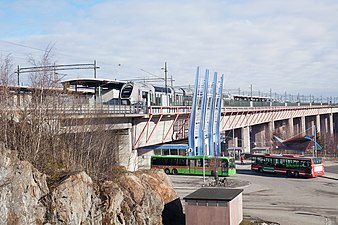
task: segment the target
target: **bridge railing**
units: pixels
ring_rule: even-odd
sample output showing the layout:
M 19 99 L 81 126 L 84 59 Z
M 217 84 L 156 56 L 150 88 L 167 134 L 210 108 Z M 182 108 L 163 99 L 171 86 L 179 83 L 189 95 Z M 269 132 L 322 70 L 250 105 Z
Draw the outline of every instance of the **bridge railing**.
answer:
M 149 109 L 148 113 L 151 114 L 183 114 L 190 113 L 191 107 L 192 106 L 150 106 Z
M 264 111 L 269 110 L 273 111 L 278 110 L 295 110 L 314 109 L 333 108 L 338 107 L 338 106 L 334 105 L 325 105 L 317 104 L 315 105 L 290 105 L 284 106 L 286 105 L 276 106 L 260 106 L 256 107 L 244 106 L 227 106 L 222 108 L 222 112 L 237 111 Z M 190 113 L 191 107 L 192 106 L 150 106 L 148 110 L 143 112 L 145 113 L 154 114 L 171 114 L 186 113 Z
M 70 114 L 147 114 L 149 110 L 145 107 L 140 107 L 128 105 L 70 105 L 63 105 L 59 106 L 52 106 L 39 108 L 47 112 L 61 114 L 59 113 Z M 15 110 L 13 107 L 13 110 L 29 111 L 36 110 L 36 108 L 22 107 L 15 107 Z
M 191 110 L 191 106 L 150 106 L 150 107 L 130 105 L 105 105 L 99 104 L 95 105 L 79 104 L 80 105 L 56 106 L 50 107 L 43 109 L 47 111 L 69 114 L 137 114 L 141 115 L 146 114 L 159 114 L 157 115 L 166 114 L 188 114 Z M 338 106 L 334 105 L 314 105 L 310 106 L 308 105 L 306 106 L 263 106 L 259 107 L 229 106 L 222 108 L 222 113 L 231 112 L 246 112 L 269 111 L 292 110 L 317 109 L 330 108 L 337 108 Z M 28 108 L 22 107 L 21 106 L 19 110 L 33 110 Z

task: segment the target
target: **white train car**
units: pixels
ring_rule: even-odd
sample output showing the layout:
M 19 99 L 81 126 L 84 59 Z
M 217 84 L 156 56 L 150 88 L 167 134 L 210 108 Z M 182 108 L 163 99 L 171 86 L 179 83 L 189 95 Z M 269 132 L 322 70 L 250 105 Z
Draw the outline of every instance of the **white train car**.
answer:
M 141 83 L 137 82 L 129 82 L 122 86 L 120 93 L 121 104 L 124 105 L 132 105 L 149 106 L 153 104 L 154 104 L 155 98 L 155 88 L 150 84 Z

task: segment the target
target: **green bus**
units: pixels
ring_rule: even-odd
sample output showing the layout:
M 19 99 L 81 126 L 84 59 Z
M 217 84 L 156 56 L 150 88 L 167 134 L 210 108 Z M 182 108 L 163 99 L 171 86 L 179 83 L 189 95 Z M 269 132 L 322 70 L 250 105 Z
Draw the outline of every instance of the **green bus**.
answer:
M 236 174 L 235 158 L 231 157 L 224 157 L 202 156 L 190 156 L 170 155 L 162 156 L 156 155 L 151 157 L 151 168 L 163 169 L 166 174 L 182 174 L 201 175 L 205 174 L 206 175 L 215 175 L 215 163 L 217 163 L 217 167 L 216 170 L 219 176 L 228 176 Z M 205 163 L 205 166 L 202 164 Z

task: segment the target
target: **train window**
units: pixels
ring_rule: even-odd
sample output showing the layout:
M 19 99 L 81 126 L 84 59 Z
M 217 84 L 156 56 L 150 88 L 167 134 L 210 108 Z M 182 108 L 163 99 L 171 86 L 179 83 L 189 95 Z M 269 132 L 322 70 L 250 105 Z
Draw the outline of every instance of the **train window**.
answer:
M 123 89 L 122 87 L 121 94 L 121 98 L 126 98 L 130 97 L 131 93 L 132 93 L 133 87 L 132 85 L 126 85 Z

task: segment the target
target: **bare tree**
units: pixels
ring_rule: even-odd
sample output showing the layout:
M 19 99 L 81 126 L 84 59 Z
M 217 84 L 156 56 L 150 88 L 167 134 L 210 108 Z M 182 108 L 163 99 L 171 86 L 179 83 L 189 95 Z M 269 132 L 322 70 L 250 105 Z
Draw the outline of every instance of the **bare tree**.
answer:
M 8 147 L 17 151 L 20 158 L 32 162 L 37 168 L 53 177 L 60 172 L 79 170 L 84 170 L 94 178 L 98 179 L 109 176 L 112 172 L 113 165 L 118 165 L 118 150 L 120 146 L 120 135 L 118 131 L 114 131 L 108 121 L 102 117 L 102 111 L 98 110 L 90 111 L 87 105 L 83 107 L 83 99 L 78 94 L 66 93 L 59 87 L 60 80 L 52 66 L 56 64 L 52 59 L 53 54 L 52 47 L 48 46 L 40 59 L 29 58 L 31 66 L 38 68 L 29 75 L 30 81 L 33 87 L 30 93 L 25 93 L 26 96 L 21 96 L 20 104 L 13 105 L 13 97 L 8 89 L 6 93 L 1 91 L 1 103 L 5 102 L 7 107 L 1 110 L 1 119 L 0 141 L 4 141 Z M 10 59 L 1 60 L 1 82 L 6 84 L 10 82 L 11 68 Z M 19 97 L 21 93 L 15 93 L 14 96 Z M 84 109 L 88 109 L 87 113 Z
M 9 125 L 7 122 L 8 120 L 13 118 L 12 104 L 13 100 L 13 96 L 12 96 L 8 87 L 12 82 L 13 78 L 13 73 L 12 69 L 13 67 L 12 56 L 8 55 L 4 57 L 0 54 L 0 104 L 2 109 L 0 112 L 0 134 L 2 138 L 2 140 L 7 146 L 8 142 L 9 130 Z
M 9 54 L 4 57 L 1 54 L 0 57 L 0 85 L 4 86 L 15 83 L 14 82 L 13 63 L 13 60 L 10 54 Z

